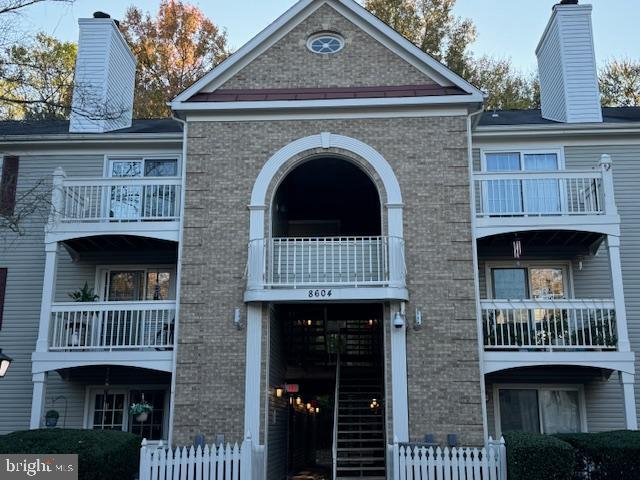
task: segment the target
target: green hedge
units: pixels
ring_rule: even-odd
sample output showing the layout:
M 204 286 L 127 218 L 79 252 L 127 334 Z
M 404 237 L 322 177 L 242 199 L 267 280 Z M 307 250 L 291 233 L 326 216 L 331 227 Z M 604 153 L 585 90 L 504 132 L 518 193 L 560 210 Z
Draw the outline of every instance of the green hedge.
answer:
M 79 480 L 131 480 L 138 471 L 139 465 L 140 437 L 126 432 L 102 430 L 54 429 L 19 431 L 0 436 L 0 453 L 37 454 L 64 453 L 79 454 Z
M 575 451 L 571 445 L 555 437 L 537 434 L 518 432 L 510 432 L 504 434 L 507 456 L 507 471 L 509 480 L 572 480 L 575 464 Z
M 555 436 L 575 447 L 577 462 L 577 468 L 579 472 L 587 472 L 589 480 L 602 480 L 606 479 L 623 480 L 635 480 L 640 479 L 640 431 L 613 431 L 611 432 L 571 434 L 559 434 Z

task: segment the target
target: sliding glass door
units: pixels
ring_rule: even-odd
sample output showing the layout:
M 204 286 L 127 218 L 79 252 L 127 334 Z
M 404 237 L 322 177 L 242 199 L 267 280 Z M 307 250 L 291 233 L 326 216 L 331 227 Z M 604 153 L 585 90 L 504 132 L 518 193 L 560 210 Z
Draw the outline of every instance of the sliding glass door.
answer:
M 549 214 L 561 212 L 561 193 L 559 180 L 553 179 L 500 179 L 486 181 L 483 194 L 487 212 L 496 215 Z M 485 153 L 485 167 L 487 172 L 550 172 L 559 170 L 559 161 L 557 153 L 549 153 L 499 152 L 499 153 Z

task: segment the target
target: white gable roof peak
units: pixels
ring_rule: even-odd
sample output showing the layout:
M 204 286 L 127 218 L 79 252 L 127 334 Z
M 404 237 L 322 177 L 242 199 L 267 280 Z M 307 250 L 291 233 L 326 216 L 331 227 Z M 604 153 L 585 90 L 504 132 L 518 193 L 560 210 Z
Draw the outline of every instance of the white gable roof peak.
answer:
M 482 102 L 485 94 L 416 46 L 353 0 L 300 0 L 238 50 L 180 94 L 172 102 L 172 106 L 179 109 L 179 104 L 186 101 L 194 95 L 201 92 L 212 92 L 283 37 L 323 5 L 327 4 L 344 16 L 413 66 L 417 68 L 442 86 L 455 86 L 470 94 L 469 102 Z

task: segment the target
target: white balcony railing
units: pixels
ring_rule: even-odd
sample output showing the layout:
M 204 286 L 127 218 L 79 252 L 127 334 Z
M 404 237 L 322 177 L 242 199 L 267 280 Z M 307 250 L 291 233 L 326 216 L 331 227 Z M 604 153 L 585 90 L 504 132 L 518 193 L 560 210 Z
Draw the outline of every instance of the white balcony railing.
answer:
M 539 350 L 615 350 L 617 346 L 617 330 L 614 300 L 481 300 L 482 318 L 485 350 L 511 350 L 516 349 Z
M 49 351 L 127 350 L 137 350 L 146 349 L 165 350 L 172 349 L 174 344 L 175 301 L 147 301 L 143 302 L 74 302 L 56 303 L 52 304 L 49 334 Z
M 252 271 L 248 272 L 251 286 L 251 280 L 263 287 L 286 287 L 331 286 L 335 287 L 384 286 L 391 284 L 395 279 L 404 286 L 404 256 L 402 239 L 379 236 L 366 237 L 277 238 L 255 240 L 250 244 L 250 270 L 262 264 L 262 274 L 258 275 Z M 264 261 L 260 263 L 251 261 L 264 256 Z
M 603 215 L 607 212 L 605 198 L 606 185 L 603 181 L 603 171 L 590 171 L 573 171 L 529 172 L 525 171 L 511 172 L 488 172 L 474 173 L 473 177 L 475 182 L 477 217 L 561 216 Z
M 69 179 L 58 173 L 54 178 L 54 189 L 52 197 L 52 219 L 54 223 L 83 223 L 149 221 L 175 221 L 179 219 L 180 211 L 180 193 L 181 179 L 176 177 L 151 177 L 77 178 Z

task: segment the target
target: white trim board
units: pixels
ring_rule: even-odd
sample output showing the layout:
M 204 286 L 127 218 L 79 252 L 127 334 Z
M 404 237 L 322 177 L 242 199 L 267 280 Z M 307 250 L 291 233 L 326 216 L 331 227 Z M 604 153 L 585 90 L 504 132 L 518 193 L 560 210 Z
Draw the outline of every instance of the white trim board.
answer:
M 212 92 L 292 30 L 296 26 L 325 4 L 333 8 L 403 59 L 443 86 L 455 85 L 471 95 L 470 101 L 483 102 L 484 94 L 478 89 L 421 50 L 353 0 L 300 0 L 266 28 L 255 36 L 235 53 L 180 94 L 171 102 L 172 108 L 179 110 L 184 106 L 184 102 L 198 92 Z

